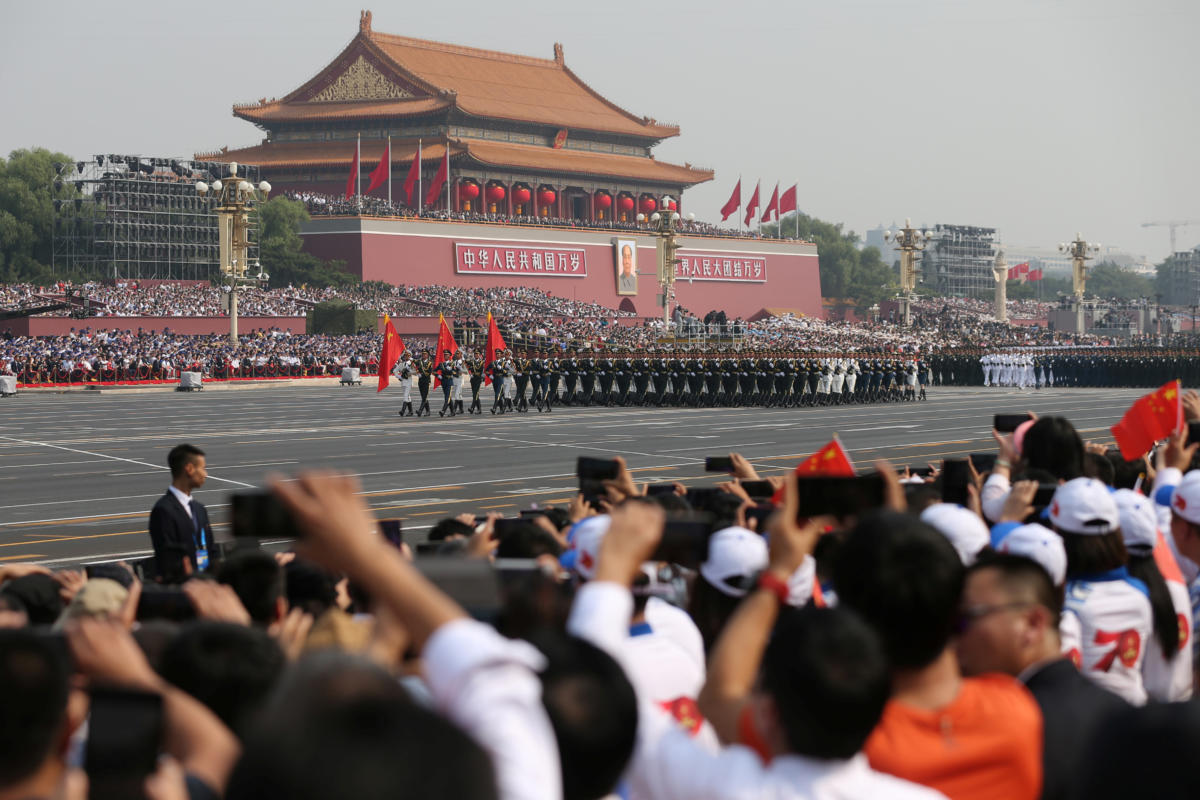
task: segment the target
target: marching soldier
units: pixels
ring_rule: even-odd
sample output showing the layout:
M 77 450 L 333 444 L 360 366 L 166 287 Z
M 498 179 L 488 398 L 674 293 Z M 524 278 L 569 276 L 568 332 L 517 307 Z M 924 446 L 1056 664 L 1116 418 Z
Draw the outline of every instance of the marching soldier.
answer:
M 529 380 L 530 361 L 527 357 L 526 352 L 522 350 L 516 356 L 514 360 L 514 380 L 516 399 L 515 410 L 520 413 L 528 413 L 528 404 L 526 399 Z
M 494 393 L 494 401 L 490 412 L 494 415 L 498 413 L 503 414 L 505 410 L 505 385 L 507 373 L 503 348 L 496 348 L 491 366 L 492 374 L 492 382 Z
M 431 410 L 428 398 L 432 375 L 432 365 L 426 353 L 422 352 L 417 360 L 416 367 L 418 378 L 418 389 L 421 399 L 421 403 L 416 414 L 419 418 L 424 411 L 425 416 L 430 416 Z
M 465 360 L 461 351 L 455 354 L 453 365 L 453 369 L 454 375 L 453 379 L 452 396 L 453 409 L 460 413 L 464 413 L 463 398 L 463 385 L 466 378 L 467 369 Z
M 467 411 L 468 414 L 482 414 L 481 402 L 479 396 L 484 378 L 481 360 L 477 356 L 472 356 L 466 360 L 466 366 L 469 373 L 470 388 L 472 401 Z
M 412 385 L 413 365 L 410 356 L 406 351 L 394 371 L 398 376 L 402 391 L 402 407 L 399 412 L 399 416 L 413 416 L 412 391 Z
M 444 403 L 439 413 L 439 417 L 444 417 L 448 410 L 451 417 L 455 416 L 455 410 L 452 399 L 453 384 L 455 373 L 455 364 L 450 350 L 443 350 L 442 362 L 438 365 L 437 376 L 440 382 L 444 397 Z

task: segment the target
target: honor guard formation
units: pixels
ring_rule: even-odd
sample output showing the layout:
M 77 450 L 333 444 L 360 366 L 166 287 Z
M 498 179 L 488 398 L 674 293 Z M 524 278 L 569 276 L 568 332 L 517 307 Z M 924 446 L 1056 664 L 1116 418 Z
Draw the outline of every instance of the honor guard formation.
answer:
M 498 350 L 487 365 L 478 353 L 452 355 L 448 350 L 436 368 L 429 352 L 405 353 L 393 371 L 403 390 L 400 416 L 430 416 L 431 377 L 438 380 L 443 396 L 439 417 L 483 413 L 479 390 L 488 382 L 495 388 L 490 414 L 548 412 L 555 406 L 655 407 L 796 407 L 926 400 L 926 387 L 934 381 L 930 363 L 921 358 L 822 357 L 781 353 L 697 353 L 685 352 L 581 354 L 571 351 L 560 357 L 541 352 Z M 463 383 L 470 384 L 471 404 L 464 408 Z M 415 410 L 412 392 L 415 378 L 420 401 Z

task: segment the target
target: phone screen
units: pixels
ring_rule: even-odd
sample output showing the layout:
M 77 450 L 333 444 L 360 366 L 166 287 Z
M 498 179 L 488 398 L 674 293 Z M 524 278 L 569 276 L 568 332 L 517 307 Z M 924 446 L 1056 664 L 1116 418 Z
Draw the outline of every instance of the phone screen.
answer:
M 235 538 L 251 538 L 260 540 L 277 539 L 293 539 L 300 538 L 300 529 L 295 523 L 290 513 L 271 492 L 265 490 L 232 494 L 231 499 L 231 514 L 232 528 Z
M 586 480 L 602 481 L 616 479 L 619 471 L 619 465 L 615 460 L 586 457 L 579 457 L 577 461 L 577 475 L 581 481 Z
M 146 778 L 155 772 L 163 734 L 162 699 L 158 694 L 111 688 L 92 688 L 91 693 L 89 725 L 85 756 L 89 800 L 122 800 L 144 796 L 143 784 Z
M 753 498 L 771 498 L 774 494 L 774 488 L 770 481 L 758 480 L 756 481 L 744 481 L 740 484 L 744 491 Z
M 733 466 L 732 458 L 727 456 L 719 456 L 715 457 L 706 457 L 704 470 L 707 472 L 733 472 Z
M 695 568 L 707 560 L 709 541 L 713 531 L 713 518 L 709 513 L 692 513 L 669 516 L 665 524 L 662 538 L 650 560 L 670 563 Z
M 969 467 L 966 459 L 945 459 L 942 474 L 942 496 L 944 502 L 966 505 L 968 498 L 968 485 L 970 481 Z
M 398 549 L 401 549 L 403 544 L 402 527 L 402 520 L 398 519 L 381 519 L 379 522 L 381 533 L 388 542 Z
M 1032 419 L 1031 415 L 1027 413 L 1021 413 L 1019 414 L 998 414 L 994 415 L 994 422 L 993 426 L 996 431 L 1002 433 L 1010 433 L 1014 431 L 1022 424 Z
M 652 483 L 647 486 L 647 496 L 668 495 L 675 493 L 675 485 L 672 483 Z
M 799 500 L 798 518 L 802 519 L 814 516 L 829 514 L 843 516 L 868 511 L 882 506 L 884 501 L 884 482 L 882 476 L 874 474 L 851 478 L 837 478 L 825 477 L 803 478 L 798 479 Z
M 977 472 L 982 474 L 989 472 L 993 469 L 998 456 L 993 453 L 970 453 L 969 458 Z

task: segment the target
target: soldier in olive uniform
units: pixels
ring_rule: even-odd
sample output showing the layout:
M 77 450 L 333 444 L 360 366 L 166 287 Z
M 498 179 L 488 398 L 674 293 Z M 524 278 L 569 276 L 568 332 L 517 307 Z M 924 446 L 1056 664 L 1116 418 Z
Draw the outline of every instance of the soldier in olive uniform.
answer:
M 430 416 L 431 409 L 428 398 L 432 374 L 432 364 L 427 354 L 423 352 L 417 360 L 416 365 L 418 380 L 418 386 L 421 402 L 416 414 L 419 418 L 424 411 L 425 416 Z

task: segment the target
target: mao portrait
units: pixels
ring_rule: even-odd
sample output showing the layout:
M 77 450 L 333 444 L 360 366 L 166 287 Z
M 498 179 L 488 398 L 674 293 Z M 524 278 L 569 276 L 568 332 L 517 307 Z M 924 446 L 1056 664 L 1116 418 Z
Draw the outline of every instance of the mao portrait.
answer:
M 617 239 L 615 243 L 615 264 L 618 295 L 637 296 L 637 249 L 635 240 L 629 239 Z

